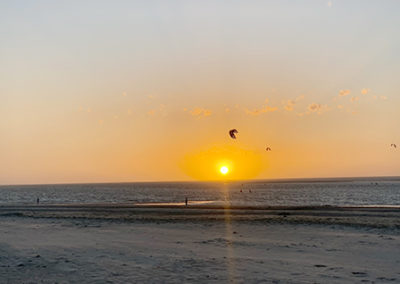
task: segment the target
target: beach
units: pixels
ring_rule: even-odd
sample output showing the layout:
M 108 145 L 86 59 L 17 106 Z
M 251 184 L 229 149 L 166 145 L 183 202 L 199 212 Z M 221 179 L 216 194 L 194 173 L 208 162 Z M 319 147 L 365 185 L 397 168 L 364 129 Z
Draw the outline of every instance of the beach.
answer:
M 189 206 L 166 204 L 147 204 L 142 206 L 125 204 L 75 204 L 77 205 L 0 206 L 0 283 L 9 283 L 187 283 L 388 283 L 400 282 L 400 210 L 394 207 L 380 208 L 356 207 L 352 208 L 332 207 L 290 207 L 246 208 L 215 205 L 193 204 Z
M 338 283 L 400 283 L 400 101 L 399 88 L 400 58 L 400 1 L 250 1 L 26 1 L 1 0 L 0 9 L 0 284 L 131 284 L 169 284 Z

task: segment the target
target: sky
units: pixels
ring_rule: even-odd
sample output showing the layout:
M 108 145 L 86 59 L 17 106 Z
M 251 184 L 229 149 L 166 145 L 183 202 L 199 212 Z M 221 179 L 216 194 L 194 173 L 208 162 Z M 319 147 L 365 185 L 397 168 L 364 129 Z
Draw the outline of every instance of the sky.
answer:
M 186 1 L 0 1 L 0 184 L 157 181 L 376 176 L 400 176 L 400 148 L 391 147 L 392 142 L 400 145 L 400 70 L 399 1 Z M 237 139 L 231 139 L 227 132 L 235 127 L 238 131 Z M 224 176 L 218 171 L 225 165 L 231 170 Z

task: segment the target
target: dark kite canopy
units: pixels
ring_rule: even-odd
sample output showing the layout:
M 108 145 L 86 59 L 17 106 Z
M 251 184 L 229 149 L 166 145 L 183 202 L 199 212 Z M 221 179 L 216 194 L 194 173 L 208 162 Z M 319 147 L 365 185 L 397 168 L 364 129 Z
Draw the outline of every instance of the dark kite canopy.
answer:
M 236 139 L 235 133 L 236 134 L 239 132 L 235 129 L 233 129 L 229 131 L 229 134 L 232 139 Z

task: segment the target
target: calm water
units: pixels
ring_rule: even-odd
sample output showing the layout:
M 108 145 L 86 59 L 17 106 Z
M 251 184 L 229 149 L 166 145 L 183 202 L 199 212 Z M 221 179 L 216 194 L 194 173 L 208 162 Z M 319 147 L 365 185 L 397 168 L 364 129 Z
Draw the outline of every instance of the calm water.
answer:
M 251 205 L 334 205 L 338 206 L 355 205 L 400 205 L 400 178 L 371 178 L 367 179 L 348 179 L 314 180 L 258 181 L 242 183 L 207 183 L 193 182 L 171 183 L 127 183 L 105 184 L 74 184 L 52 185 L 22 185 L 0 186 L 0 205 L 13 204 L 31 204 L 36 202 L 36 197 L 40 198 L 41 203 L 102 203 L 106 202 L 119 203 L 131 202 L 136 203 L 159 202 L 182 202 L 186 196 L 191 200 L 230 201 L 236 204 Z

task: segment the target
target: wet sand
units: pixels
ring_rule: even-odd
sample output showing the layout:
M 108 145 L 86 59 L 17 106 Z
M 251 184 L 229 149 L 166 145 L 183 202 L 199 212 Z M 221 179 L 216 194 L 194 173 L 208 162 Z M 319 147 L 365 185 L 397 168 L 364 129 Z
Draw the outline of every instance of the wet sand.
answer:
M 245 208 L 221 206 L 208 206 L 154 205 L 138 206 L 127 204 L 100 204 L 78 205 L 0 206 L 0 283 L 126 283 L 131 282 L 154 283 L 174 283 L 178 282 L 193 283 L 261 283 L 400 283 L 400 210 L 396 208 L 283 207 L 267 208 Z

